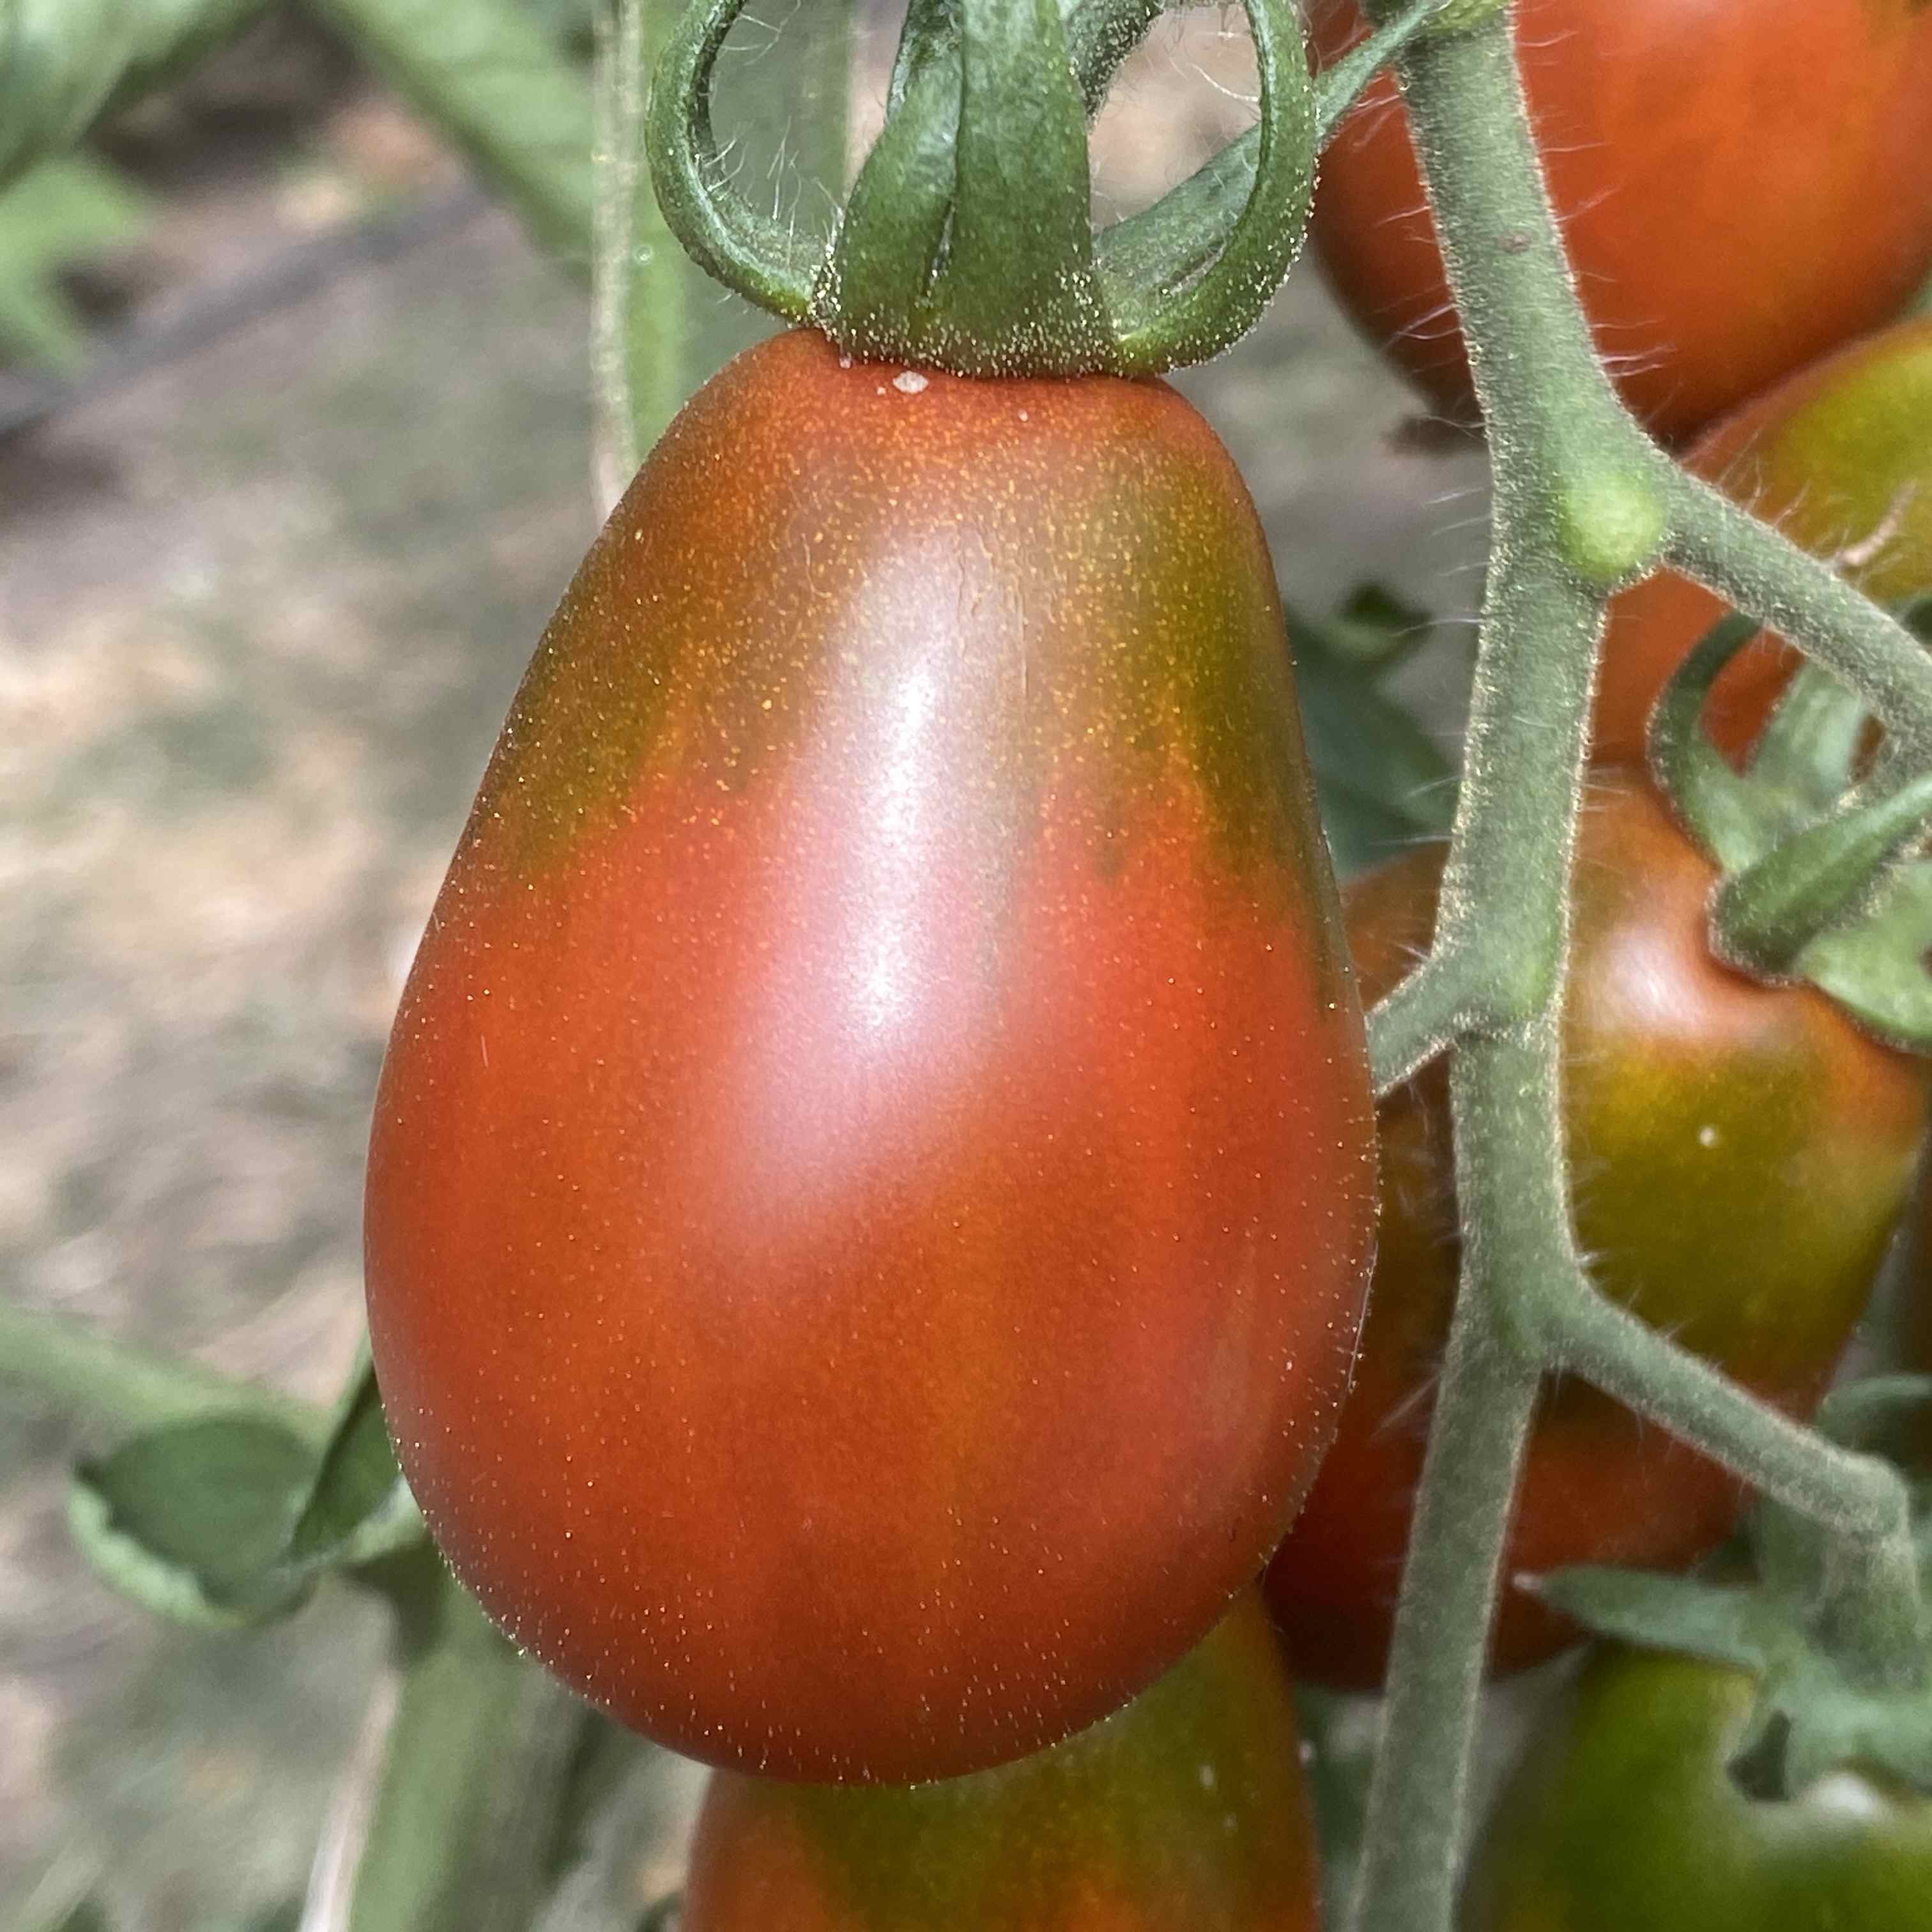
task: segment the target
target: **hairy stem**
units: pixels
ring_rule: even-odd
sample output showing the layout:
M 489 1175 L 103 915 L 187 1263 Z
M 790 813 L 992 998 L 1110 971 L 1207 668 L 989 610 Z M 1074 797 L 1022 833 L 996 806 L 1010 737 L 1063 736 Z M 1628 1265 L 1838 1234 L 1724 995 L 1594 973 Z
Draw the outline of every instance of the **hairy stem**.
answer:
M 1389 1082 L 1426 1060 L 1453 1029 L 1451 1094 L 1465 1252 L 1457 1314 L 1437 1402 L 1390 1655 L 1388 1727 L 1370 1793 L 1367 1850 L 1354 1922 L 1360 1932 L 1449 1932 L 1487 1633 L 1515 1477 L 1540 1370 L 1566 1362 L 1845 1534 L 1856 1559 L 1838 1566 L 1846 1590 L 1895 1586 L 1904 1494 L 1887 1473 L 1792 1426 L 1594 1294 L 1576 1252 L 1562 1144 L 1560 1041 L 1570 888 L 1595 655 L 1608 594 L 1666 557 L 1732 594 L 1849 677 L 1912 746 L 1932 747 L 1932 664 L 1915 644 L 1782 540 L 1679 476 L 1618 404 L 1592 349 L 1546 199 L 1515 70 L 1504 9 L 1408 48 L 1399 69 L 1488 428 L 1496 480 L 1493 544 L 1460 799 L 1430 958 L 1378 1011 L 1372 1034 L 1378 1080 Z M 1856 1611 L 1895 1629 L 1906 1620 L 1896 1603 Z

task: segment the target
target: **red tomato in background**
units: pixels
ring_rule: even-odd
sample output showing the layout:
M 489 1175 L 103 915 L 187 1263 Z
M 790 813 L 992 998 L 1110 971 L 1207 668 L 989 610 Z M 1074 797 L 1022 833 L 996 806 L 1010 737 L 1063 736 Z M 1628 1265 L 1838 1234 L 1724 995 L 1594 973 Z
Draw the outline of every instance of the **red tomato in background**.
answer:
M 1564 1127 L 1579 1238 L 1603 1291 L 1794 1416 L 1811 1412 L 1860 1315 L 1905 1198 L 1927 1114 L 1928 1066 L 1862 1034 L 1831 1000 L 1809 986 L 1764 986 L 1714 962 L 1706 948 L 1706 906 L 1716 872 L 1681 833 L 1642 773 L 1601 774 L 1582 818 L 1564 1032 Z M 1439 1064 L 1382 1103 L 1380 1241 L 1360 1359 L 1334 1447 L 1267 1579 L 1271 1604 L 1299 1676 L 1354 1689 L 1380 1684 L 1459 1261 L 1445 1077 Z M 1606 1395 L 1567 1378 L 1546 1385 L 1537 1413 L 1504 1562 L 1504 1579 L 1581 1562 L 1680 1568 L 1718 1543 L 1732 1526 L 1743 1492 L 1728 1474 Z M 1346 916 L 1365 1000 L 1390 989 L 1430 943 L 1442 850 L 1420 848 L 1351 883 Z M 1496 1670 L 1526 1666 L 1576 1640 L 1574 1628 L 1507 1582 L 1491 1652 Z
M 1278 599 L 1259 523 L 1226 451 L 1187 403 L 1156 381 L 974 381 L 847 363 L 803 332 L 749 351 L 700 392 L 642 470 L 565 596 L 508 720 L 410 976 L 379 1088 L 368 1183 L 367 1281 L 374 1359 L 400 1458 L 455 1570 L 518 1641 L 626 1724 L 708 1762 L 793 1778 L 910 1780 L 968 1772 L 1034 1751 L 1115 1708 L 1199 1640 L 1280 1540 L 1333 1430 L 1360 1322 L 1375 1215 L 1372 1125 L 1362 1028 L 1300 742 Z
M 720 1772 L 711 1781 L 700 1812 L 680 1918 L 682 1932 L 1312 1932 L 1318 1922 L 1316 1852 L 1289 1682 L 1278 1646 L 1252 1592 L 1199 1647 L 1124 1709 L 1045 1754 L 974 1776 L 904 1788 L 814 1786 Z
M 1685 455 L 1685 464 L 1816 554 L 1838 560 L 1844 574 L 1869 596 L 1886 602 L 1932 590 L 1932 318 L 1901 323 L 1852 346 L 1767 392 L 1712 430 Z M 1611 605 L 1594 722 L 1594 754 L 1607 761 L 1641 761 L 1650 712 L 1664 684 L 1695 644 L 1729 609 L 1721 599 L 1684 578 L 1666 572 L 1624 592 Z M 1753 743 L 1798 660 L 1788 646 L 1766 638 L 1734 658 L 1714 685 L 1704 719 L 1713 740 L 1735 758 Z
M 1630 406 L 1666 440 L 1677 440 L 1784 375 L 1898 312 L 1932 265 L 1932 10 L 1918 0 L 1516 0 L 1518 58 L 1551 191 L 1597 343 Z M 1390 75 L 1378 77 L 1324 154 L 1312 232 L 1332 284 L 1359 322 L 1442 410 L 1466 420 L 1474 412 L 1468 372 L 1403 113 Z M 1314 0 L 1310 22 L 1318 52 L 1330 60 L 1365 31 L 1355 0 Z

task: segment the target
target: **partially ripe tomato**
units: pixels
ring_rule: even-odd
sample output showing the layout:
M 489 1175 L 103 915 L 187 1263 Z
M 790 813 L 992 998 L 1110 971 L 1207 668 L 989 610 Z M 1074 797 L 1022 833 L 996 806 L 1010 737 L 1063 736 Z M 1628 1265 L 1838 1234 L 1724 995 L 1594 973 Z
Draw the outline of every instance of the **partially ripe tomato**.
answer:
M 641 470 L 566 592 L 513 707 L 412 969 L 379 1088 L 367 1194 L 368 1298 L 376 1366 L 398 1453 L 430 1525 L 458 1572 L 518 1640 L 628 1725 L 709 1762 L 791 1778 L 904 1780 L 971 1771 L 1038 1749 L 1118 1707 L 1204 1634 L 1286 1528 L 1332 1430 L 1358 1331 L 1373 1228 L 1372 1121 L 1362 1030 L 1301 746 L 1276 593 L 1259 524 L 1227 454 L 1192 408 L 1157 381 L 975 381 L 857 364 L 802 332 L 748 351 L 699 394 Z
M 1311 1932 L 1317 1925 L 1317 1860 L 1290 1686 L 1277 1644 L 1252 1592 L 1200 1646 L 1123 1710 L 1042 1754 L 970 1777 L 907 1787 L 802 1785 L 721 1772 L 712 1778 L 700 1814 L 680 1921 L 682 1932 Z
M 1891 602 L 1932 590 L 1932 319 L 1918 319 L 1875 334 L 1772 389 L 1709 431 L 1685 456 L 1686 466 L 1780 529 L 1802 548 L 1836 562 L 1843 574 L 1874 598 Z M 1594 754 L 1610 762 L 1641 760 L 1649 712 L 1665 683 L 1695 644 L 1730 608 L 1708 590 L 1668 572 L 1628 590 L 1612 603 L 1594 724 Z M 1734 658 L 1717 681 L 1703 717 L 1707 730 L 1733 757 L 1753 743 L 1798 660 L 1788 646 L 1766 638 Z
M 1519 62 L 1552 196 L 1597 344 L 1630 405 L 1667 440 L 1677 440 L 1780 377 L 1898 313 L 1932 264 L 1932 8 L 1919 0 L 1517 0 L 1514 11 Z M 1359 322 L 1442 410 L 1462 418 L 1474 412 L 1468 370 L 1408 129 L 1392 79 L 1384 74 L 1342 126 L 1323 158 L 1311 231 L 1333 285 Z M 1364 32 L 1356 0 L 1315 0 L 1310 22 L 1318 48 L 1330 60 Z
M 1815 988 L 1760 985 L 1711 959 L 1705 920 L 1715 870 L 1684 837 L 1640 772 L 1604 772 L 1591 789 L 1581 825 L 1564 1040 L 1564 1126 L 1580 1240 L 1601 1290 L 1793 1416 L 1812 1412 L 1858 1319 L 1904 1198 L 1927 1114 L 1928 1065 L 1876 1042 Z M 1380 1114 L 1383 1196 L 1378 1249 L 1360 1359 L 1335 1445 L 1267 1581 L 1298 1672 L 1316 1682 L 1369 1688 L 1380 1682 L 1460 1260 L 1445 1078 L 1439 1065 L 1384 1102 Z M 1540 1660 L 1575 1640 L 1574 1630 L 1508 1580 L 1579 1562 L 1681 1568 L 1724 1537 L 1742 1500 L 1736 1480 L 1660 1429 L 1579 1381 L 1546 1385 L 1537 1410 L 1504 1560 L 1504 1587 L 1491 1664 L 1505 1671 Z M 1346 916 L 1365 998 L 1380 997 L 1429 944 L 1442 852 L 1419 848 L 1350 884 Z
M 1932 1924 L 1932 1800 L 1881 1774 L 1853 1766 L 1832 1772 L 1788 1799 L 1752 1797 L 1731 1774 L 1746 1738 L 1757 1687 L 1748 1673 L 1681 1655 L 1606 1647 L 1595 1656 L 1514 1773 L 1477 1849 L 1460 1924 L 1466 1932 L 1922 1932 Z

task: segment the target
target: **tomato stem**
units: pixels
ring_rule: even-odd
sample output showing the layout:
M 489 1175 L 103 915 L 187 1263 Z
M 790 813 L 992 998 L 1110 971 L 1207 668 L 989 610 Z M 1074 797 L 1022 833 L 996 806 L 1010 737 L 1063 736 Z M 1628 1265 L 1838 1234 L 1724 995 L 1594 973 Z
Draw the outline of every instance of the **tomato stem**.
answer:
M 1473 9 L 1467 32 L 1432 31 L 1405 50 L 1400 73 L 1488 432 L 1494 472 L 1494 542 L 1474 679 L 1465 773 L 1430 957 L 1370 1019 L 1375 1067 L 1384 1084 L 1412 1071 L 1449 1041 L 1458 1195 L 1466 1235 L 1458 1308 L 1440 1382 L 1390 1654 L 1388 1722 L 1370 1793 L 1357 1932 L 1449 1932 L 1491 1606 L 1526 1422 L 1544 1368 L 1572 1366 L 1825 1526 L 1840 1556 L 1831 1565 L 1837 1626 L 1882 1646 L 1917 1622 L 1904 1487 L 1893 1472 L 1795 1426 L 1597 1294 L 1576 1245 L 1561 1138 L 1559 1044 L 1570 884 L 1593 670 L 1606 596 L 1614 586 L 1666 560 L 1736 598 L 1852 685 L 1911 750 L 1914 772 L 1932 764 L 1932 661 L 1903 629 L 1779 537 L 1679 473 L 1622 409 L 1594 353 L 1543 184 L 1513 59 L 1507 9 Z

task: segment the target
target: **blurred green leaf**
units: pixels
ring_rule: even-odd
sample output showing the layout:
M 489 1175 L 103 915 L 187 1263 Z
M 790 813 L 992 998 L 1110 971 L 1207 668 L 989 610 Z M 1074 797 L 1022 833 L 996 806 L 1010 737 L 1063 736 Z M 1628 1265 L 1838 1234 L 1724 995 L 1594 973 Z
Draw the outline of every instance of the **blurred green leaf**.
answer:
M 317 10 L 337 26 L 404 98 L 468 156 L 486 182 L 503 196 L 545 246 L 587 274 L 592 250 L 592 98 L 590 80 L 559 45 L 527 0 L 312 0 Z
M 92 157 L 75 154 L 44 162 L 0 193 L 0 341 L 22 359 L 61 373 L 71 372 L 86 358 L 86 326 L 57 285 L 58 272 L 96 250 L 124 242 L 146 225 L 148 202 L 111 167 Z
M 1318 622 L 1291 611 L 1288 620 L 1301 710 L 1323 820 L 1338 871 L 1346 875 L 1423 837 L 1439 836 L 1449 829 L 1455 800 L 1454 768 L 1408 711 L 1380 686 L 1384 669 L 1428 630 L 1426 620 L 1372 586 L 1356 592 L 1340 617 Z
M 107 109 L 134 99 L 232 35 L 266 10 L 267 0 L 0 0 L 0 184 L 10 181 L 37 161 L 72 148 Z
M 292 1563 L 311 1568 L 364 1563 L 419 1540 L 426 1533 L 394 1454 L 380 1405 L 374 1374 L 365 1352 L 348 1387 L 301 1512 L 288 1540 L 285 1556 Z
M 1384 586 L 1370 582 L 1357 586 L 1336 612 L 1319 626 L 1321 638 L 1332 656 L 1372 667 L 1388 668 L 1407 657 L 1431 636 L 1435 626 L 1430 613 L 1405 602 Z
M 311 1576 L 284 1561 L 290 1533 L 310 1493 L 316 1463 L 314 1447 L 278 1424 L 250 1417 L 230 1416 L 174 1424 L 137 1436 L 106 1456 L 80 1466 L 69 1491 L 69 1524 L 82 1550 L 111 1585 L 142 1606 L 177 1621 L 226 1628 L 289 1613 L 304 1598 Z

